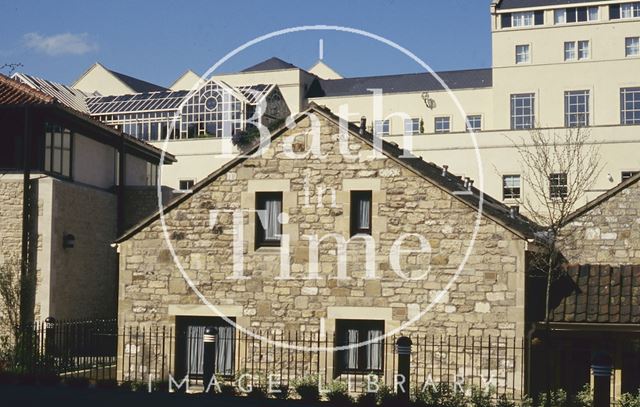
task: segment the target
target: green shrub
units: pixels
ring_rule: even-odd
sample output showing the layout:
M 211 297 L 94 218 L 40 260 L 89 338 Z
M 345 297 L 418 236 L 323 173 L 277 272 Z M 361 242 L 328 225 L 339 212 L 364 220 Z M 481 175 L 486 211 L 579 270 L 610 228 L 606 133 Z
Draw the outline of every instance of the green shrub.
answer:
M 463 392 L 454 387 L 452 387 L 445 383 L 441 383 L 435 386 L 427 386 L 423 391 L 419 391 L 416 395 L 416 399 L 419 404 L 429 407 L 466 407 L 468 402 L 467 398 Z
M 469 398 L 471 404 L 475 407 L 494 407 L 493 398 L 493 388 L 484 389 L 474 386 L 471 389 L 471 393 Z
M 562 389 L 558 389 L 551 392 L 550 407 L 568 407 L 568 403 L 567 396 L 566 392 Z M 547 398 L 547 394 L 548 393 L 544 392 L 539 394 L 538 399 L 538 406 L 543 407 L 548 407 L 546 402 Z
M 350 406 L 353 404 L 353 400 L 349 393 L 347 384 L 339 380 L 335 380 L 329 384 L 326 395 L 327 400 L 330 402 L 332 406 L 343 407 Z
M 593 396 L 589 384 L 585 384 L 581 390 L 574 396 L 573 401 L 573 407 L 593 407 Z
M 497 407 L 516 407 L 516 403 L 513 401 L 509 400 L 507 396 L 503 394 L 499 396 L 495 405 Z M 524 402 L 524 398 L 523 400 L 522 407 L 525 407 Z
M 303 378 L 294 382 L 294 387 L 295 391 L 301 399 L 305 402 L 315 402 L 319 401 L 320 397 L 319 389 L 318 384 L 318 377 L 315 375 L 311 375 Z
M 620 398 L 617 404 L 621 407 L 640 407 L 640 387 L 637 392 L 635 394 L 627 393 L 623 394 Z
M 275 392 L 271 393 L 271 396 L 279 400 L 286 400 L 289 396 L 289 387 L 286 385 L 281 385 L 275 386 L 275 390 L 279 390 L 279 392 Z

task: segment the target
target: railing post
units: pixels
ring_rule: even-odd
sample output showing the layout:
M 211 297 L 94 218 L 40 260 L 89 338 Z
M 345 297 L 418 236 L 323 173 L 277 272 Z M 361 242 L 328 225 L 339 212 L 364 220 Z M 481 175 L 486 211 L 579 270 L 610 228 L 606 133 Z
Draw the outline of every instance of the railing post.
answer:
M 596 352 L 592 358 L 591 367 L 594 378 L 594 394 L 593 403 L 594 407 L 609 407 L 610 403 L 610 383 L 612 372 L 612 365 L 610 356 L 604 352 Z
M 56 322 L 55 318 L 50 316 L 45 319 L 45 354 L 48 356 L 52 356 L 55 351 L 55 326 Z
M 398 370 L 395 382 L 395 389 L 397 394 L 404 400 L 408 401 L 410 396 L 410 359 L 412 342 L 410 338 L 403 336 L 398 339 L 396 343 L 396 352 L 398 356 Z
M 217 337 L 217 333 L 214 327 L 209 326 L 205 328 L 203 340 L 204 344 L 203 357 L 203 384 L 204 392 L 210 390 L 209 386 L 215 373 L 215 350 Z

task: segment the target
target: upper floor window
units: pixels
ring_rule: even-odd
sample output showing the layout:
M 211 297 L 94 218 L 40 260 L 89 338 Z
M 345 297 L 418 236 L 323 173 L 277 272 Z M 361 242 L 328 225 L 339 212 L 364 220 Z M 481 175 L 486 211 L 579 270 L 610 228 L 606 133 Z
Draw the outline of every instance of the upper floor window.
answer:
M 565 92 L 565 127 L 581 127 L 589 125 L 589 105 L 590 93 L 587 89 L 583 91 L 569 91 Z
M 535 94 L 531 93 L 524 94 L 515 94 L 511 95 L 511 129 L 530 129 L 534 127 L 535 119 L 535 111 L 534 107 L 535 101 Z
M 183 179 L 179 181 L 179 190 L 182 191 L 191 191 L 195 183 L 195 180 L 191 179 Z
M 389 120 L 376 120 L 374 123 L 374 135 L 379 136 L 388 136 L 390 132 L 390 124 Z
M 501 14 L 501 28 L 518 27 L 524 27 L 536 25 L 544 25 L 544 10 L 539 10 L 537 11 L 524 12 L 512 13 L 507 13 Z
M 625 55 L 626 57 L 630 57 L 639 56 L 640 54 L 640 37 L 629 37 L 625 39 Z
M 282 192 L 258 192 L 256 195 L 256 217 L 255 221 L 256 231 L 256 248 L 268 246 L 280 246 L 282 231 L 282 225 L 279 218 L 282 211 Z
M 550 198 L 563 198 L 567 197 L 568 193 L 568 179 L 566 173 L 554 173 L 550 175 L 549 179 L 550 185 Z
M 640 87 L 633 88 L 621 88 L 621 124 L 640 124 Z
M 467 131 L 480 131 L 482 128 L 482 116 L 480 115 L 469 115 L 471 116 L 467 116 L 467 120 L 466 127 Z
M 503 175 L 503 200 L 512 199 L 519 199 L 521 195 L 521 179 L 520 175 Z
M 377 372 L 381 371 L 383 367 L 384 344 L 383 340 L 384 328 L 384 321 L 378 320 L 336 320 L 336 334 L 337 346 L 345 348 L 338 352 L 338 358 L 337 369 L 340 373 L 345 372 L 351 373 L 360 372 L 364 373 Z M 358 346 L 359 343 L 369 343 L 362 346 Z
M 372 225 L 372 191 L 351 191 L 351 209 L 350 213 L 351 227 L 351 236 L 359 234 L 364 234 L 371 235 Z
M 575 7 L 571 8 L 561 9 L 554 11 L 554 24 L 563 24 L 579 22 L 584 22 L 597 21 L 599 18 L 599 7 Z
M 419 134 L 420 132 L 420 119 L 416 118 L 413 118 L 409 119 L 405 119 L 404 122 L 404 134 L 407 135 L 412 135 Z
M 632 2 L 634 3 L 629 3 L 621 4 L 620 7 L 620 17 L 623 18 L 635 18 L 640 17 L 640 2 Z
M 70 130 L 57 125 L 47 123 L 45 127 L 45 155 L 44 170 L 53 173 L 61 175 L 65 177 L 71 177 L 72 157 L 72 134 Z
M 526 44 L 522 45 L 516 45 L 516 64 L 522 64 L 529 63 L 530 61 L 530 45 Z
M 569 41 L 564 43 L 564 61 L 581 60 L 588 59 L 590 55 L 590 42 L 586 40 L 582 41 Z
M 148 162 L 147 161 L 146 170 L 146 185 L 149 186 L 156 186 L 157 184 L 158 172 L 158 166 L 155 164 Z
M 622 171 L 621 175 L 621 179 L 623 182 L 631 178 L 639 173 L 640 173 L 639 171 Z
M 447 117 L 437 117 L 434 119 L 435 131 L 437 133 L 447 133 L 451 131 L 451 121 L 450 117 L 446 116 Z

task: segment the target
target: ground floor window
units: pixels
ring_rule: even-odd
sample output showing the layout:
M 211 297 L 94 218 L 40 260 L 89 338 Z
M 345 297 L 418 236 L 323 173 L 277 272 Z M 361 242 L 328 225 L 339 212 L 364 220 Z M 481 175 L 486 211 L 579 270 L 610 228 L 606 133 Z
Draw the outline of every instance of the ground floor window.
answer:
M 213 327 L 217 333 L 217 338 L 214 358 L 215 362 L 215 373 L 225 376 L 235 375 L 234 359 L 235 355 L 235 328 L 222 318 L 216 317 L 185 317 L 176 317 L 176 367 L 179 374 L 188 375 L 190 379 L 199 379 L 203 377 L 205 363 L 211 363 L 204 360 L 204 332 L 207 327 Z
M 384 362 L 384 342 L 382 336 L 384 333 L 384 321 L 376 320 L 336 320 L 336 345 L 341 347 L 350 346 L 346 349 L 337 352 L 337 373 L 365 373 L 382 371 Z M 371 343 L 359 346 L 356 345 L 370 341 Z

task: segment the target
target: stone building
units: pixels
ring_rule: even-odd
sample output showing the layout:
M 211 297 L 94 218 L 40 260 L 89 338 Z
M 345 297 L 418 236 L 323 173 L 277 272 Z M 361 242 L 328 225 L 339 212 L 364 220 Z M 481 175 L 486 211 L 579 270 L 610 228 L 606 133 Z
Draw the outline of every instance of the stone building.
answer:
M 120 327 L 168 327 L 176 330 L 175 352 L 168 363 L 187 365 L 186 373 L 202 371 L 202 361 L 192 360 L 181 351 L 198 347 L 188 335 L 207 325 L 231 330 L 223 335 L 234 335 L 231 321 L 246 329 L 275 332 L 316 333 L 336 338 L 336 345 L 387 333 L 512 338 L 515 344 L 525 336 L 525 282 L 526 254 L 533 242 L 534 226 L 513 210 L 475 188 L 472 181 L 462 179 L 352 125 L 343 124 L 327 109 L 314 104 L 272 135 L 271 142 L 251 149 L 194 186 L 193 192 L 169 204 L 161 214 L 152 215 L 118 239 L 120 262 L 118 314 Z M 494 367 L 500 383 L 522 390 L 522 376 L 504 371 L 521 372 L 524 350 L 520 347 Z M 127 363 L 135 352 L 149 356 L 149 351 L 125 340 L 120 346 L 119 371 L 125 378 L 155 370 L 135 371 Z M 372 371 L 372 361 L 392 356 L 366 344 L 366 365 L 356 362 L 350 371 Z M 329 356 L 321 364 L 335 376 L 346 369 L 342 362 Z M 251 355 L 245 350 L 228 350 L 236 369 Z M 368 238 L 374 246 L 372 262 L 367 261 Z M 176 263 L 193 284 L 192 290 Z M 206 306 L 196 291 L 214 307 Z M 321 153 L 308 152 L 315 146 L 320 148 Z M 348 245 L 339 245 L 339 238 L 349 241 Z M 347 258 L 343 269 L 339 258 Z M 242 216 L 231 213 L 243 209 Z M 234 247 L 234 236 L 241 242 Z
M 124 227 L 151 213 L 157 204 L 130 210 L 136 204 L 125 193 L 129 187 L 145 188 L 147 195 L 156 196 L 155 178 L 162 154 L 160 150 L 101 123 L 68 106 L 74 98 L 76 90 L 59 86 L 60 98 L 55 98 L 16 81 L 0 75 L 0 135 L 3 145 L 0 151 L 0 263 L 17 274 L 28 288 L 22 300 L 22 322 L 42 321 L 49 316 L 60 319 L 114 318 L 116 313 L 117 253 L 110 245 Z M 175 159 L 170 154 L 165 156 L 164 163 L 171 164 Z

